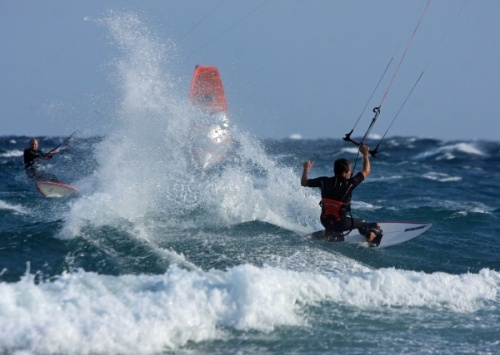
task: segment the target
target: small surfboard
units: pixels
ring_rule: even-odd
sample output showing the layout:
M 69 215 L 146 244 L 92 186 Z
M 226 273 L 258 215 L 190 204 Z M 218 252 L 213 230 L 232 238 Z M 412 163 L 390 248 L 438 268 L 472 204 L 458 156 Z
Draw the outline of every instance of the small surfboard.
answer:
M 389 221 L 384 222 L 377 222 L 383 232 L 383 236 L 379 245 L 377 246 L 380 248 L 388 247 L 406 242 L 420 235 L 429 229 L 433 225 L 429 223 L 407 222 Z M 367 243 L 366 238 L 360 234 L 357 229 L 352 231 L 344 237 L 344 242 L 355 243 Z M 320 230 L 306 235 L 303 237 L 310 239 L 323 240 L 323 236 L 324 230 Z
M 228 106 L 221 78 L 217 67 L 211 66 L 203 66 L 197 65 L 194 72 L 189 97 L 190 101 L 199 108 L 205 116 L 201 121 L 192 124 L 190 133 L 191 149 L 194 159 L 201 170 L 207 170 L 213 167 L 225 159 L 232 146 L 232 141 L 229 130 L 229 123 Z
M 77 194 L 77 190 L 72 186 L 57 182 L 47 181 L 37 181 L 36 186 L 38 190 L 43 196 L 52 198 L 67 197 Z

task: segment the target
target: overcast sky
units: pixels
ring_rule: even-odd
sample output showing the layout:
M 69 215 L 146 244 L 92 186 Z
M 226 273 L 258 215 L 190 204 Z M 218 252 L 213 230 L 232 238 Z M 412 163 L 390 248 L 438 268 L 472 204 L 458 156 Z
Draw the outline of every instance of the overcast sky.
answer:
M 234 121 L 243 129 L 260 138 L 285 138 L 297 133 L 306 138 L 341 138 L 352 128 L 390 60 L 394 59 L 354 133 L 362 135 L 371 120 L 371 109 L 380 103 L 428 0 L 401 1 L 397 0 L 206 0 L 138 1 L 116 0 L 73 1 L 63 0 L 2 0 L 0 4 L 0 103 L 2 119 L 0 135 L 66 135 L 81 127 L 82 122 L 106 109 L 106 103 L 113 94 L 109 64 L 120 52 L 109 38 L 108 30 L 95 22 L 110 10 L 134 12 L 162 43 L 175 43 L 178 58 L 169 70 L 185 88 L 187 98 L 193 69 L 196 64 L 213 65 L 219 68 Z M 380 117 L 372 133 L 383 134 L 402 105 L 420 74 L 424 74 L 389 132 L 389 136 L 398 135 L 449 140 L 476 139 L 496 140 L 500 130 L 497 115 L 500 92 L 500 20 L 500 0 L 432 0 L 384 102 Z

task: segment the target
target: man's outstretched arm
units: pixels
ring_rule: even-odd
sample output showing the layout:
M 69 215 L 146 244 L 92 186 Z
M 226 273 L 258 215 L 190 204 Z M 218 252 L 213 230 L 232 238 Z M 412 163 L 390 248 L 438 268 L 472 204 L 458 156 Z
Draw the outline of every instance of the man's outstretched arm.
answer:
M 305 161 L 303 164 L 303 170 L 301 180 L 301 186 L 307 186 L 308 177 L 308 173 L 314 164 L 314 162 L 312 161 Z
M 371 168 L 370 166 L 369 153 L 369 147 L 365 145 L 361 145 L 359 149 L 362 154 L 363 158 L 363 168 L 362 173 L 365 179 L 369 176 Z

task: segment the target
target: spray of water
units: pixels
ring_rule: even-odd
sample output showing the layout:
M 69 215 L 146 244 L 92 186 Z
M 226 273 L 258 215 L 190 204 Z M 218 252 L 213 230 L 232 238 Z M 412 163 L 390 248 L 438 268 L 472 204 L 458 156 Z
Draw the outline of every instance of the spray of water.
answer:
M 186 94 L 189 80 L 176 80 L 175 69 L 169 61 L 176 55 L 174 43 L 164 44 L 150 32 L 136 14 L 114 13 L 99 21 L 109 30 L 111 37 L 121 50 L 121 56 L 114 61 L 113 83 L 118 93 L 116 112 L 112 130 L 93 152 L 99 165 L 93 174 L 78 183 L 83 195 L 71 205 L 71 210 L 66 217 L 66 226 L 61 234 L 62 238 L 71 238 L 80 234 L 82 227 L 89 223 L 94 226 L 111 225 L 124 221 L 131 222 L 144 238 L 150 239 L 148 229 L 139 226 L 152 225 L 179 228 L 179 224 L 191 227 L 210 224 L 229 225 L 256 220 L 268 222 L 288 229 L 300 231 L 310 230 L 317 222 L 317 202 L 306 191 L 298 190 L 299 182 L 297 173 L 288 167 L 280 166 L 266 155 L 259 141 L 233 126 L 231 133 L 236 143 L 234 150 L 224 163 L 211 172 L 197 171 L 192 161 L 189 136 L 190 125 L 194 121 L 203 121 L 203 115 L 189 103 Z

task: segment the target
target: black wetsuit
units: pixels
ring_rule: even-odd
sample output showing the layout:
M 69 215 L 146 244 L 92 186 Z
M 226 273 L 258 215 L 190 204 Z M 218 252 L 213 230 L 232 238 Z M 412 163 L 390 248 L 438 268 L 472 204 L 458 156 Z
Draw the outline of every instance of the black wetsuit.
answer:
M 55 175 L 40 171 L 40 163 L 42 159 L 50 159 L 51 156 L 45 153 L 40 150 L 36 150 L 29 148 L 24 150 L 23 158 L 24 156 L 24 164 L 26 173 L 29 178 L 36 181 L 42 180 L 49 181 L 59 181 Z
M 322 199 L 330 199 L 344 203 L 339 212 L 340 220 L 325 216 L 325 207 L 322 205 L 322 213 L 320 219 L 322 224 L 325 228 L 325 236 L 335 241 L 344 241 L 343 232 L 349 231 L 357 228 L 361 234 L 366 235 L 370 233 L 371 224 L 366 223 L 363 219 L 349 217 L 350 208 L 350 204 L 352 197 L 352 193 L 355 188 L 364 181 L 364 175 L 360 172 L 348 179 L 340 177 L 327 177 L 325 176 L 307 180 L 307 187 L 317 187 L 321 189 L 321 193 Z

